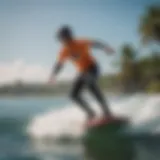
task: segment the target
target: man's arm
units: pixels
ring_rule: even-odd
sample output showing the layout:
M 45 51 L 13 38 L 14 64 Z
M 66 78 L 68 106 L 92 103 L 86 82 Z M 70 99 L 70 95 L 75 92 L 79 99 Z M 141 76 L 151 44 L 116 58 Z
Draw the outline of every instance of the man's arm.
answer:
M 92 40 L 91 42 L 91 46 L 94 48 L 102 49 L 103 50 L 107 53 L 114 53 L 114 49 L 107 44 L 105 44 L 99 41 Z
M 64 65 L 64 63 L 66 60 L 68 56 L 68 53 L 63 49 L 60 53 L 58 57 L 58 59 L 54 66 L 53 67 L 51 73 L 49 82 L 50 81 L 51 82 L 55 81 L 55 79 L 58 74 L 62 69 Z
M 49 80 L 50 83 L 54 82 L 56 77 L 60 71 L 61 71 L 63 67 L 63 63 L 58 62 L 53 66 Z
M 52 75 L 55 76 L 62 70 L 63 66 L 63 64 L 59 62 L 57 62 L 54 66 L 52 70 Z

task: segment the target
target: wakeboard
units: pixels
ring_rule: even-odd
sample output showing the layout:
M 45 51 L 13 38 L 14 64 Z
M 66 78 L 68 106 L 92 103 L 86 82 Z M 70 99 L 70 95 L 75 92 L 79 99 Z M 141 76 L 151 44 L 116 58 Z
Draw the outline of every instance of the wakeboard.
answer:
M 98 118 L 92 119 L 86 122 L 85 127 L 88 128 L 92 128 L 96 127 L 105 126 L 111 124 L 126 124 L 128 121 L 129 120 L 125 117 L 111 117 L 113 118 L 101 117 L 103 118 Z

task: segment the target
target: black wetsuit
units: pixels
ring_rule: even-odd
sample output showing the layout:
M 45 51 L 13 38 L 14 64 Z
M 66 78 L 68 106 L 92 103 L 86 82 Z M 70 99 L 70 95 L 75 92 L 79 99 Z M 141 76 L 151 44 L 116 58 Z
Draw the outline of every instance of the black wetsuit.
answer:
M 88 89 L 98 101 L 99 102 L 101 107 L 102 107 L 103 112 L 107 115 L 109 115 L 110 114 L 108 108 L 107 104 L 103 95 L 97 83 L 100 72 L 99 68 L 97 64 L 94 64 L 85 72 L 79 74 L 74 83 L 73 86 L 71 93 L 71 98 L 83 108 L 88 114 L 89 118 L 91 118 L 96 115 L 95 114 L 94 112 L 88 104 L 82 97 L 82 91 L 84 87 L 87 87 Z

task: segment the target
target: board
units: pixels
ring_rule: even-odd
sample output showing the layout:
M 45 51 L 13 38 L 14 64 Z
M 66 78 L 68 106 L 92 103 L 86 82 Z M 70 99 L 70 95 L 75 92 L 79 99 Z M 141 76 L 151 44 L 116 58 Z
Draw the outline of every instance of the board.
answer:
M 127 126 L 129 121 L 124 117 L 117 117 L 117 116 L 113 118 L 96 118 L 92 119 L 88 125 L 85 129 L 85 133 L 83 137 L 83 143 L 84 149 L 88 159 L 92 159 L 94 157 L 95 160 L 121 160 L 130 160 L 134 158 L 135 154 L 133 140 L 124 132 Z
M 114 117 L 112 118 L 99 118 L 93 119 L 89 121 L 87 121 L 85 126 L 88 128 L 91 128 L 101 126 L 107 126 L 105 125 L 116 123 L 114 124 L 127 123 L 128 121 L 126 117 Z

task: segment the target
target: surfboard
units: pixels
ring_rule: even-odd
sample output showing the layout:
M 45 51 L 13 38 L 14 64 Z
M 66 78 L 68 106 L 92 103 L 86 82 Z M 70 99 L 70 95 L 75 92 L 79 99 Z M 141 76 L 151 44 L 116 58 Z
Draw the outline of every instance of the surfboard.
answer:
M 101 118 L 95 118 L 88 123 L 85 129 L 85 133 L 83 137 L 83 141 L 84 149 L 88 159 L 92 159 L 93 157 L 97 160 L 108 160 L 106 159 L 118 160 L 122 159 L 125 160 L 129 160 L 133 159 L 133 155 L 136 153 L 133 151 L 132 140 L 122 131 L 126 131 L 124 130 L 127 126 L 129 121 L 124 117 L 117 117 L 117 116 L 113 118 L 105 118 L 99 117 Z
M 128 122 L 127 118 L 125 117 L 120 117 L 106 118 L 102 117 L 104 118 L 96 118 L 89 121 L 87 121 L 85 126 L 88 128 L 98 127 L 101 126 L 105 126 L 111 124 L 124 124 Z

